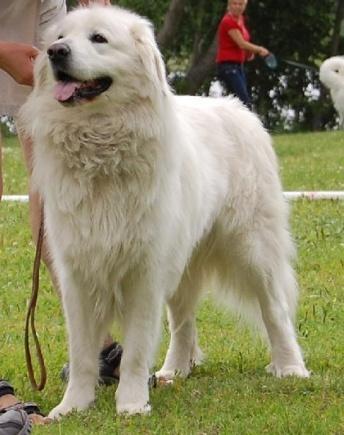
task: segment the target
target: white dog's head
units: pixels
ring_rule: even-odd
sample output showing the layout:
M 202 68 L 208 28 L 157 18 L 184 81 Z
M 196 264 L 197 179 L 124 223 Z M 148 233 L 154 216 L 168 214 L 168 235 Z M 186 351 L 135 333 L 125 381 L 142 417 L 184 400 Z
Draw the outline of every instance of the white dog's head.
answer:
M 320 80 L 325 86 L 331 90 L 335 90 L 337 89 L 344 88 L 344 56 L 335 56 L 328 59 L 324 61 L 320 67 Z
M 154 38 L 152 27 L 149 21 L 133 13 L 118 7 L 107 7 L 96 6 L 88 8 L 80 8 L 71 12 L 59 23 L 51 28 L 47 35 L 46 50 L 37 61 L 35 74 L 36 80 L 36 88 L 43 88 L 46 95 L 48 87 L 51 92 L 51 97 L 63 104 L 73 106 L 80 103 L 97 101 L 119 103 L 135 102 L 139 98 L 152 98 L 166 94 L 169 90 L 166 79 L 165 68 Z
M 337 111 L 339 115 L 340 121 L 340 125 L 344 128 L 344 56 L 335 56 L 328 59 L 324 61 L 320 67 L 320 79 L 323 84 L 330 90 L 331 95 L 334 106 Z

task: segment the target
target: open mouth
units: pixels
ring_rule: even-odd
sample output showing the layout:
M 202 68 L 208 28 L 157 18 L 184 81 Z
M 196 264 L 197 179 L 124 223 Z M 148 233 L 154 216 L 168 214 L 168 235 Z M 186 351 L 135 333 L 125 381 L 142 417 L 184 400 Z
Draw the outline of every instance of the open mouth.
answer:
M 80 81 L 61 71 L 57 71 L 55 75 L 57 80 L 54 90 L 54 96 L 56 100 L 62 103 L 69 103 L 90 101 L 104 92 L 111 86 L 113 80 L 109 77 L 102 77 L 84 81 Z

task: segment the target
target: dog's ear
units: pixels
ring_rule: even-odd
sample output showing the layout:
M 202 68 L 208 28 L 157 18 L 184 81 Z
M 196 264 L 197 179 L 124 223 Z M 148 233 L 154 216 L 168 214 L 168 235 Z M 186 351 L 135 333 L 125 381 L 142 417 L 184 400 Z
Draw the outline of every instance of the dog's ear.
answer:
M 142 22 L 137 24 L 131 28 L 131 31 L 137 48 L 137 52 L 151 82 L 156 89 L 161 89 L 165 96 L 169 91 L 169 87 L 166 76 L 165 66 L 160 52 L 156 43 L 152 26 L 148 21 L 142 19 Z

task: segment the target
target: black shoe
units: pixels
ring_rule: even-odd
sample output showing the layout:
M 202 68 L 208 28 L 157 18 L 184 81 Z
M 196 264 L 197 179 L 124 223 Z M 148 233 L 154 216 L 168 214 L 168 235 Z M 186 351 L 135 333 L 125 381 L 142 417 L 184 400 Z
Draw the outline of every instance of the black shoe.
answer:
M 114 342 L 100 352 L 100 364 L 99 379 L 99 383 L 105 385 L 111 385 L 119 381 L 119 375 L 116 374 L 119 373 L 119 368 L 123 350 L 122 346 L 118 342 Z M 65 382 L 67 382 L 69 378 L 69 363 L 66 363 L 63 367 L 61 371 L 61 379 Z

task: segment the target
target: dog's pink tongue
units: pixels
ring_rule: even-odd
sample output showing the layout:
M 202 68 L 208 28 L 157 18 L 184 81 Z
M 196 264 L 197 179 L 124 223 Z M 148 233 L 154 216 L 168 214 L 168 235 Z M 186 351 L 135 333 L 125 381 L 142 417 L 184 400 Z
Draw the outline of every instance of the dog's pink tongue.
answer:
M 54 89 L 54 98 L 61 102 L 67 101 L 70 97 L 71 98 L 75 91 L 80 85 L 80 83 L 70 81 L 72 82 L 57 82 Z

